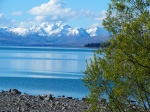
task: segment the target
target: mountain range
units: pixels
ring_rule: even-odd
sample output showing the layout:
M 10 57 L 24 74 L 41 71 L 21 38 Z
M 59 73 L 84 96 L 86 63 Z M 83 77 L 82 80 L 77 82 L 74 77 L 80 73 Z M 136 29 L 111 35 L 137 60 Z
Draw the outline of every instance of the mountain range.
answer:
M 27 46 L 76 46 L 80 47 L 86 45 L 84 44 L 93 43 L 101 43 L 109 39 L 109 35 L 110 33 L 102 28 L 97 26 L 91 27 L 87 29 L 81 28 L 82 27 L 74 28 L 73 28 L 67 24 L 65 24 L 59 21 L 60 22 L 50 23 L 43 23 L 39 25 L 33 25 L 29 27 L 0 27 L 0 45 L 11 45 L 16 46 L 14 45 Z

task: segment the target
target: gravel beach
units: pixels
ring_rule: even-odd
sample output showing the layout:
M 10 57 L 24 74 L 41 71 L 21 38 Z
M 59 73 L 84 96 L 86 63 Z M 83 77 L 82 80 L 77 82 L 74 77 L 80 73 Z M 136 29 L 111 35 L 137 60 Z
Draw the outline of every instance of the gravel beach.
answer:
M 45 95 L 40 95 L 36 96 L 25 94 L 21 94 L 21 92 L 16 89 L 11 89 L 8 91 L 1 91 L 0 94 L 0 112 L 82 112 L 89 109 L 90 105 L 87 104 L 83 101 L 85 100 L 74 99 L 71 97 L 67 97 L 63 96 L 58 98 L 53 97 L 51 94 Z

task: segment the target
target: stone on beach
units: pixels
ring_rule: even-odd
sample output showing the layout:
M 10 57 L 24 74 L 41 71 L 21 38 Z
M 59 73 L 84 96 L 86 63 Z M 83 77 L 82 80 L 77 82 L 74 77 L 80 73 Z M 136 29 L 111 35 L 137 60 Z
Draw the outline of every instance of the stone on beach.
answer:
M 21 94 L 21 92 L 16 89 L 10 89 L 9 92 L 13 94 Z
M 11 89 L 8 91 L 4 91 L 0 92 L 0 112 L 19 112 L 29 111 L 32 112 L 32 111 L 39 112 L 73 112 L 83 112 L 84 110 L 88 110 L 90 106 L 81 100 L 75 99 L 74 99 L 71 97 L 66 98 L 62 97 L 58 98 L 53 97 L 53 95 L 52 94 L 44 95 L 40 95 L 36 96 L 25 94 L 21 94 L 21 92 L 16 89 Z

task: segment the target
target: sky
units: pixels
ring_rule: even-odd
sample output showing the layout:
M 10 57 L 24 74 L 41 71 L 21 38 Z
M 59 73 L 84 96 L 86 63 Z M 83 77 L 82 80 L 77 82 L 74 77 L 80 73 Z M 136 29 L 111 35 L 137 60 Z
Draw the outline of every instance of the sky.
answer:
M 0 0 L 0 26 L 3 27 L 28 27 L 34 24 L 40 24 L 44 22 L 52 23 L 54 22 L 61 21 L 64 23 L 68 24 L 73 27 L 81 27 L 86 28 L 97 25 L 102 27 L 102 20 L 106 17 L 105 13 L 108 8 L 108 3 L 110 3 L 110 0 L 62 0 Z

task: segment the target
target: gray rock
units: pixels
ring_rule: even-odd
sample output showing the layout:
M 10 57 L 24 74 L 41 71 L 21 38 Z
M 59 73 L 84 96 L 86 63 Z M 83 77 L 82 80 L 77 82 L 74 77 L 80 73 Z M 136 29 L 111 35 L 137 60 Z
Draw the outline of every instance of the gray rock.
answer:
M 16 89 L 11 89 L 8 91 L 12 94 L 21 94 L 21 92 Z
M 16 89 L 10 89 L 9 92 L 5 91 L 0 92 L 0 112 L 2 111 L 7 112 L 9 111 L 14 112 L 22 112 L 26 111 L 31 112 L 65 112 L 81 112 L 88 109 L 89 107 L 90 106 L 86 104 L 81 100 L 73 99 L 72 97 L 64 98 L 54 98 L 51 94 L 47 95 L 40 96 L 34 96 L 26 94 L 22 94 L 21 96 L 21 92 L 20 92 Z M 84 107 L 88 107 L 86 108 Z
M 48 101 L 53 100 L 53 98 L 51 94 L 47 95 L 44 97 L 44 100 Z
M 54 99 L 50 93 L 49 95 L 39 96 L 38 97 L 40 100 L 49 101 Z
M 72 99 L 72 97 L 67 97 L 68 99 Z

